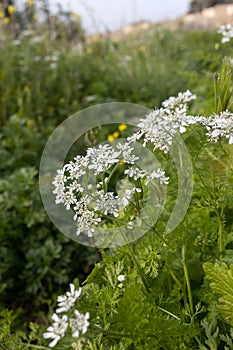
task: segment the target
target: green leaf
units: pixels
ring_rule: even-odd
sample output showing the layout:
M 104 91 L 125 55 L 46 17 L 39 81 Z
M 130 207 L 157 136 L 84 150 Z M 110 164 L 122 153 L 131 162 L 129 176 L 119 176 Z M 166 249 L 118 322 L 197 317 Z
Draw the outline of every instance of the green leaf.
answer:
M 0 312 L 0 341 L 2 340 L 3 336 L 4 336 L 9 333 L 10 333 L 11 329 L 11 324 L 13 321 L 15 317 L 12 315 L 12 311 L 7 310 L 9 309 L 5 309 Z
M 204 263 L 203 267 L 207 278 L 210 282 L 210 286 L 212 290 L 215 294 L 219 295 L 219 300 L 218 309 L 223 316 L 233 325 L 233 264 L 231 264 L 229 269 L 225 262 L 221 264 L 215 263 L 216 264 L 208 263 Z

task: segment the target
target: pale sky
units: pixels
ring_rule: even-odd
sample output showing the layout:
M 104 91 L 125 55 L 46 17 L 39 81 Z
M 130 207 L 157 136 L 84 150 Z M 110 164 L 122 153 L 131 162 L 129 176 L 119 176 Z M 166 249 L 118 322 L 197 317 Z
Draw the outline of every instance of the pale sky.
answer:
M 114 30 L 129 23 L 141 20 L 148 20 L 154 22 L 170 18 L 175 18 L 187 12 L 191 0 L 50 0 L 52 7 L 55 8 L 57 3 L 61 3 L 64 9 L 71 9 L 81 15 L 85 29 L 90 33 L 102 31 L 107 29 Z

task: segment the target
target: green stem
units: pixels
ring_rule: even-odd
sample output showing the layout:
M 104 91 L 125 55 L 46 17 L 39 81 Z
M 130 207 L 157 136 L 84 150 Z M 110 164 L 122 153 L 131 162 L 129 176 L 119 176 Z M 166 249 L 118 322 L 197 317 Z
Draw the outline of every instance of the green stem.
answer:
M 193 167 L 202 184 L 209 196 L 209 198 L 212 198 L 212 194 L 211 192 L 206 185 L 196 166 L 194 164 Z
M 27 344 L 23 349 L 23 350 L 29 348 L 29 347 L 35 349 L 49 350 L 49 348 L 47 347 L 36 345 L 31 344 Z
M 140 212 L 141 210 L 139 201 L 137 193 L 134 193 L 135 204 L 134 207 L 135 207 L 138 214 L 140 214 Z M 142 185 L 140 180 L 141 179 L 137 180 L 137 188 L 138 186 L 141 190 L 143 194 L 143 190 Z
M 169 311 L 160 307 L 158 307 L 160 310 L 166 313 L 176 319 L 176 320 L 181 321 L 181 319 L 180 318 Z
M 188 294 L 189 303 L 191 315 L 192 316 L 194 315 L 194 311 L 192 295 L 191 285 L 190 282 L 188 270 L 186 263 L 186 249 L 184 244 L 182 247 L 182 261 L 183 267 L 185 278 Z
M 218 111 L 218 109 L 217 104 L 218 106 L 217 99 L 217 81 L 219 78 L 219 74 L 216 73 L 214 76 L 214 110 L 216 114 Z
M 139 263 L 138 262 L 132 249 L 130 245 L 128 243 L 126 244 L 129 254 L 131 257 L 139 274 L 143 284 L 147 293 L 150 294 L 150 291 L 148 286 L 147 285 L 146 278 L 145 280 L 144 274 Z
M 171 275 L 171 276 L 179 287 L 181 291 L 183 289 L 182 286 L 182 284 L 181 283 L 175 275 L 173 271 L 170 269 L 169 270 L 169 271 Z
M 120 163 L 117 163 L 112 170 L 109 176 L 108 177 L 107 181 L 104 183 L 104 186 L 107 190 L 107 187 L 114 173 L 117 169 L 119 167 Z
M 224 249 L 224 245 L 223 232 L 223 226 L 220 214 L 219 214 L 218 210 L 216 210 L 216 214 L 218 222 L 219 230 L 218 228 L 218 233 L 219 249 L 219 253 L 221 259 L 223 254 Z
M 126 245 L 129 254 L 132 259 L 137 270 L 147 293 L 148 294 L 150 295 L 151 294 L 148 286 L 147 285 L 146 278 L 145 280 L 144 274 L 140 265 L 137 260 L 133 251 L 124 234 L 125 233 L 121 231 L 122 235 L 123 238 L 125 242 L 125 247 Z M 121 227 L 119 226 L 118 227 L 120 231 L 121 229 Z
M 226 165 L 226 164 L 217 157 L 210 151 L 207 150 L 207 153 L 210 157 L 211 158 L 216 161 L 220 163 L 218 164 L 221 164 L 225 169 Z
M 187 290 L 186 285 L 186 281 L 184 278 L 183 285 L 183 290 L 182 288 L 183 293 L 184 305 L 187 305 L 188 304 L 187 297 Z
M 195 338 L 199 346 L 203 345 L 202 344 L 198 337 L 199 336 L 195 336 Z

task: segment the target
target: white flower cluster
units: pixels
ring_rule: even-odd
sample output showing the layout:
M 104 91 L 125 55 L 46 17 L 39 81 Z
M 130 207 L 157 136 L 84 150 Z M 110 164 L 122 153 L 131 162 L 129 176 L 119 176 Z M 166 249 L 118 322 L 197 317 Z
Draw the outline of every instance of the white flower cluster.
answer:
M 94 171 L 94 175 L 97 175 L 108 170 L 112 165 L 117 163 L 119 162 L 118 155 L 119 157 L 119 152 L 115 152 L 115 150 L 110 145 L 106 144 L 104 145 L 100 145 L 96 148 L 88 148 L 87 150 L 87 154 L 85 158 L 88 160 L 88 169 L 92 170 Z
M 192 118 L 189 118 L 186 113 L 187 113 L 187 103 L 195 99 L 197 97 L 188 90 L 183 93 L 179 93 L 177 97 L 171 97 L 163 102 L 162 108 L 156 109 L 148 114 L 144 119 L 141 119 L 138 125 L 138 132 L 128 138 L 129 143 L 143 138 L 144 145 L 145 147 L 149 141 L 154 145 L 154 150 L 158 149 L 164 151 L 162 152 L 168 153 L 172 144 L 174 136 L 177 132 L 181 133 L 185 132 L 187 126 L 194 123 Z
M 155 179 L 159 179 L 160 184 L 165 184 L 166 186 L 169 182 L 169 178 L 167 177 L 165 177 L 165 172 L 160 169 L 160 168 L 150 173 L 144 170 L 142 170 L 136 167 L 131 167 L 130 169 L 126 169 L 124 173 L 130 178 L 132 178 L 135 180 L 142 179 L 146 179 L 146 183 L 147 183 L 151 180 Z
M 60 319 L 56 313 L 54 313 L 51 318 L 55 322 L 53 322 L 52 326 L 48 327 L 47 332 L 44 333 L 43 336 L 46 339 L 51 339 L 53 340 L 49 343 L 49 347 L 54 347 L 62 337 L 64 337 L 65 334 L 68 327 L 68 319 L 67 315 L 63 315 Z
M 170 97 L 162 103 L 162 105 L 164 108 L 168 108 L 170 110 L 176 110 L 178 107 L 178 110 L 183 109 L 187 110 L 187 104 L 193 100 L 197 99 L 196 98 L 196 95 L 191 93 L 188 89 L 187 91 L 182 93 L 180 91 L 176 97 L 172 96 Z
M 81 294 L 81 292 L 82 290 L 80 286 L 79 290 L 76 290 L 74 284 L 70 284 L 70 291 L 67 291 L 65 295 L 60 296 L 59 295 L 57 299 L 58 307 L 60 307 L 56 309 L 56 313 L 60 313 L 68 311 L 74 306 L 76 301 Z
M 218 32 L 219 33 L 223 36 L 222 37 L 221 41 L 222 43 L 226 43 L 230 41 L 233 37 L 233 26 L 229 25 L 231 24 L 225 24 L 227 25 L 223 25 L 219 27 Z
M 220 137 L 225 137 L 228 141 L 229 144 L 233 144 L 233 114 L 227 111 L 222 112 L 218 115 L 214 114 L 209 117 L 187 115 L 187 103 L 196 98 L 189 90 L 183 93 L 179 93 L 177 97 L 171 97 L 162 104 L 163 108 L 158 109 L 153 111 L 146 116 L 146 118 L 140 120 L 137 133 L 128 138 L 129 143 L 142 138 L 145 146 L 150 142 L 154 145 L 154 150 L 158 149 L 163 151 L 164 153 L 168 153 L 172 144 L 174 136 L 177 132 L 182 133 L 186 132 L 187 127 L 191 125 L 199 125 L 204 126 L 207 130 L 206 134 L 209 138 L 209 141 L 218 141 Z M 138 172 L 138 177 L 144 177 L 142 171 Z M 167 179 L 162 177 L 165 184 Z
M 135 163 L 139 158 L 134 153 L 133 143 L 139 140 L 143 142 L 143 146 L 146 147 L 148 143 L 152 144 L 154 150 L 162 150 L 165 154 L 169 152 L 176 134 L 185 133 L 188 126 L 194 125 L 198 125 L 206 128 L 206 134 L 209 140 L 215 142 L 224 137 L 228 140 L 229 144 L 233 144 L 233 114 L 227 111 L 223 112 L 218 115 L 214 114 L 209 117 L 187 115 L 188 103 L 197 97 L 188 90 L 186 92 L 180 93 L 175 97 L 171 97 L 163 102 L 162 108 L 153 110 L 145 118 L 140 120 L 137 131 L 130 136 L 125 143 L 119 143 L 115 146 L 107 144 L 100 145 L 92 148 L 88 148 L 85 156 L 78 156 L 59 170 L 53 182 L 54 188 L 53 192 L 56 196 L 55 203 L 62 203 L 68 210 L 72 209 L 74 213 L 73 219 L 75 220 L 77 228 L 76 235 L 85 234 L 89 237 L 93 236 L 98 226 L 103 225 L 107 216 L 113 220 L 120 214 L 132 200 L 133 196 L 137 195 L 142 189 L 135 187 L 135 181 L 142 181 L 146 186 L 151 181 L 157 180 L 161 186 L 168 185 L 169 178 L 165 176 L 165 172 L 160 169 L 149 172 L 144 169 L 139 168 Z M 113 174 L 122 164 L 126 168 L 123 173 L 133 187 L 125 189 L 118 195 L 112 191 L 107 191 Z M 93 176 L 96 176 L 96 186 L 93 185 Z
M 220 115 L 216 115 L 216 114 L 212 116 L 208 119 L 208 124 L 206 125 L 207 131 L 208 129 L 207 136 L 209 136 L 209 140 L 212 141 L 216 142 L 218 141 L 220 137 L 225 137 L 229 140 L 228 141 L 229 144 L 233 144 L 233 114 L 227 111 L 223 111 L 225 112 L 220 113 Z
M 108 185 L 115 168 L 119 166 L 124 165 L 128 167 L 124 172 L 127 177 L 136 180 L 145 179 L 146 185 L 149 181 L 157 179 L 161 186 L 168 184 L 168 177 L 165 176 L 165 172 L 159 169 L 149 173 L 136 167 L 135 163 L 139 158 L 133 153 L 134 149 L 127 141 L 123 144 L 118 143 L 115 148 L 108 144 L 100 145 L 95 148 L 88 148 L 85 156 L 78 156 L 72 161 L 65 165 L 62 169 L 58 170 L 53 182 L 54 188 L 53 193 L 56 195 L 55 204 L 63 203 L 67 210 L 73 209 L 74 213 L 73 219 L 76 221 L 76 235 L 83 233 L 90 237 L 92 237 L 98 225 L 102 223 L 105 216 L 113 216 L 113 218 L 118 218 L 119 214 L 130 203 L 132 196 L 142 191 L 136 187 L 125 190 L 120 196 L 111 191 L 108 191 Z M 91 180 L 93 177 L 90 173 L 100 178 L 96 185 L 95 190 Z M 106 172 L 110 173 L 109 177 L 106 177 Z M 81 195 L 85 192 L 85 196 Z
M 89 322 L 88 321 L 89 317 L 89 313 L 81 314 L 78 310 L 74 310 L 74 317 L 70 318 L 66 315 L 62 315 L 62 317 L 58 317 L 57 313 L 67 312 L 76 305 L 74 304 L 81 294 L 82 289 L 80 288 L 76 291 L 74 284 L 70 284 L 70 291 L 67 291 L 65 295 L 59 296 L 57 300 L 59 308 L 55 310 L 57 311 L 51 317 L 54 322 L 53 322 L 52 326 L 48 327 L 47 331 L 42 336 L 46 339 L 52 339 L 48 347 L 54 347 L 58 343 L 61 338 L 63 338 L 69 326 L 70 326 L 73 338 L 79 337 L 80 334 L 85 334 L 89 326 Z

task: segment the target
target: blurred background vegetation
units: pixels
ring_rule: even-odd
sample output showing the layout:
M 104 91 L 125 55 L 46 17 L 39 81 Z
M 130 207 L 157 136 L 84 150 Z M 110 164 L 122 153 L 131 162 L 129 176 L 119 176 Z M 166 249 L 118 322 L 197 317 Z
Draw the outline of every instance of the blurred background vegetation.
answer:
M 214 106 L 213 82 L 215 73 L 220 71 L 223 56 L 233 56 L 231 45 L 220 45 L 220 35 L 214 32 L 191 31 L 181 27 L 174 31 L 157 25 L 151 27 L 148 31 L 127 36 L 119 41 L 100 35 L 89 37 L 85 34 L 80 16 L 62 9 L 55 15 L 50 14 L 47 1 L 28 0 L 20 11 L 15 7 L 13 2 L 2 0 L 0 10 L 0 88 L 1 92 L 0 117 L 0 243 L 0 308 L 13 309 L 22 325 L 30 321 L 44 322 L 44 318 L 56 296 L 66 290 L 68 283 L 76 277 L 83 281 L 97 259 L 94 249 L 85 247 L 69 240 L 52 225 L 43 208 L 38 187 L 38 171 L 41 155 L 49 136 L 57 125 L 73 113 L 94 104 L 115 101 L 138 103 L 152 108 L 168 97 L 189 89 L 199 97 L 192 108 L 192 113 L 207 114 L 213 112 Z M 16 319 L 15 328 L 20 323 Z

